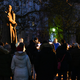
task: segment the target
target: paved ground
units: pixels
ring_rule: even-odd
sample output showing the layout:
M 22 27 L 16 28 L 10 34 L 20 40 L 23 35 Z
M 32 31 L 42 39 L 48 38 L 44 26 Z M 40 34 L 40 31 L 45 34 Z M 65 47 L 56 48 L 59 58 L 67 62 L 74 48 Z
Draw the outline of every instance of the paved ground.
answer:
M 57 80 L 58 77 L 58 73 L 55 78 L 52 80 Z M 67 80 L 72 80 L 68 78 L 70 77 L 69 76 L 67 72 Z M 63 80 L 63 75 L 61 75 L 61 80 Z M 36 80 L 37 79 L 32 79 L 32 80 Z M 33 78 L 33 76 L 31 77 Z M 76 80 L 77 80 L 77 79 L 76 78 Z
M 58 73 L 55 78 L 52 80 L 57 80 L 58 77 Z M 67 80 L 70 80 L 72 79 L 69 79 L 69 76 L 67 72 Z M 63 80 L 63 75 L 61 75 L 61 80 Z M 32 80 L 35 80 L 37 79 L 33 79 L 33 77 L 32 75 Z M 12 80 L 12 77 L 9 78 Z M 36 77 L 36 74 L 35 75 Z M 77 80 L 77 79 L 76 78 L 76 80 Z

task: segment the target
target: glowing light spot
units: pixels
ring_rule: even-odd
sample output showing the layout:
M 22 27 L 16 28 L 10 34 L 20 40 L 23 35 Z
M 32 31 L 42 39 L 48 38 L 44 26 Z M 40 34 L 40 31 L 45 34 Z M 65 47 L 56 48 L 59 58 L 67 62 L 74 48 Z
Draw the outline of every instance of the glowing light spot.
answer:
M 55 32 L 55 28 L 53 28 L 52 31 Z

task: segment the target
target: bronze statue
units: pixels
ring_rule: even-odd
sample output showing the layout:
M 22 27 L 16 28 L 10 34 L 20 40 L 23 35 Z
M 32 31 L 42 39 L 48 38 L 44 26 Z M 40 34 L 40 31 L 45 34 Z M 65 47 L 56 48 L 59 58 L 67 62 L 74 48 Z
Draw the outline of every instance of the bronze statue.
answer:
M 2 32 L 2 42 L 6 43 L 6 42 L 10 44 L 11 43 L 15 43 L 16 45 L 17 41 L 17 37 L 16 28 L 17 24 L 15 20 L 15 14 L 13 10 L 12 12 L 12 6 L 10 5 L 9 4 L 8 9 L 9 10 L 5 11 L 4 17 L 5 21 L 4 19 L 4 24 Z

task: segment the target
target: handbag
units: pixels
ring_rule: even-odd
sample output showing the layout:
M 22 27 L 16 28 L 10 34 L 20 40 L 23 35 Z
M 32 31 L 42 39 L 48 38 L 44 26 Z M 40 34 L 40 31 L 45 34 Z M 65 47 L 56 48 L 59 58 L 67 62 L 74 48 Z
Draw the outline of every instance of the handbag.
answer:
M 60 70 L 61 68 L 61 63 L 63 60 L 65 56 L 65 53 L 61 61 L 58 62 L 58 64 L 57 69 Z

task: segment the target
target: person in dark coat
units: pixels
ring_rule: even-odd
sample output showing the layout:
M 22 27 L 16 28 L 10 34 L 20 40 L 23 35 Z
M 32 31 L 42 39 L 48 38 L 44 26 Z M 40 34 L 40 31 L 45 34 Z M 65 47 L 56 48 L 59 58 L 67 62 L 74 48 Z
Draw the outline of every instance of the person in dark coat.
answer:
M 35 80 L 35 76 L 34 63 L 35 59 L 38 52 L 38 50 L 37 50 L 34 42 L 32 41 L 34 40 L 30 40 L 30 44 L 28 45 L 26 49 L 26 53 L 27 53 L 30 59 L 32 66 L 32 75 Z
M 11 72 L 11 69 L 10 66 L 11 66 L 11 60 L 12 60 L 12 58 L 11 55 L 9 54 L 9 52 L 7 52 L 5 53 L 5 51 L 4 50 L 7 49 L 8 51 L 10 51 L 10 45 L 5 45 L 4 48 L 2 48 L 3 49 L 3 51 L 0 49 L 0 80 L 10 80 L 10 76 L 12 76 L 12 72 Z M 4 48 L 6 48 L 4 49 Z M 3 46 L 2 46 L 3 47 Z M 0 47 L 1 48 L 1 47 Z
M 72 44 L 75 46 L 70 50 L 70 51 L 72 59 L 72 80 L 75 80 L 77 75 L 77 80 L 80 80 L 80 53 L 79 44 L 77 43 Z
M 11 51 L 10 52 L 13 58 L 14 53 L 17 51 L 16 48 L 15 43 L 11 43 Z
M 11 57 L 13 57 L 15 53 L 17 50 L 16 51 L 16 47 L 15 43 L 11 43 L 11 48 L 10 53 Z M 13 80 L 13 76 L 14 76 L 12 73 L 12 80 Z
M 26 49 L 26 53 L 27 53 L 30 59 L 32 65 L 33 63 L 34 65 L 34 60 L 38 52 L 38 50 L 37 50 L 34 42 L 32 41 L 34 40 L 30 40 L 30 44 L 28 45 Z
M 54 54 L 52 46 L 48 43 L 43 43 L 40 48 L 40 51 L 36 57 L 35 61 L 36 59 L 34 66 L 37 76 L 36 75 L 36 80 L 53 80 L 54 76 L 55 77 L 57 69 L 57 62 L 55 52 Z
M 56 51 L 57 58 L 57 62 L 61 62 L 61 66 L 59 70 L 58 68 L 58 80 L 61 80 L 61 76 L 63 73 L 63 80 L 66 80 L 67 78 L 67 71 L 69 71 L 69 69 L 71 62 L 71 56 L 69 52 L 67 50 L 67 44 L 66 43 L 62 43 L 62 44 Z

